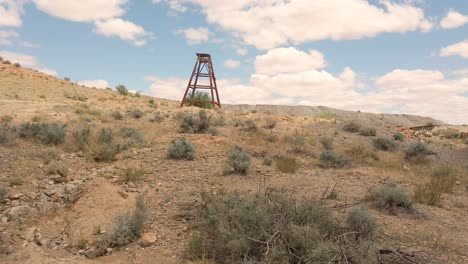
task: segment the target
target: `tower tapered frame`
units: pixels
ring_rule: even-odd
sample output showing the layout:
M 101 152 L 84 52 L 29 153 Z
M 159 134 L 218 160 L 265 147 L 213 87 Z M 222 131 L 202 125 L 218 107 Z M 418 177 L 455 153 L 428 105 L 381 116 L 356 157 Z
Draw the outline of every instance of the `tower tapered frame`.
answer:
M 216 79 L 210 54 L 202 53 L 197 53 L 197 59 L 195 64 L 189 81 L 187 87 L 180 105 L 181 107 L 191 102 L 206 102 L 211 104 L 215 108 L 216 106 L 221 107 L 217 86 Z M 197 89 L 206 90 L 210 90 L 211 100 L 202 100 L 193 98 Z M 199 84 L 200 78 L 209 78 L 209 85 L 203 84 L 204 85 Z M 191 93 L 189 96 L 189 92 Z

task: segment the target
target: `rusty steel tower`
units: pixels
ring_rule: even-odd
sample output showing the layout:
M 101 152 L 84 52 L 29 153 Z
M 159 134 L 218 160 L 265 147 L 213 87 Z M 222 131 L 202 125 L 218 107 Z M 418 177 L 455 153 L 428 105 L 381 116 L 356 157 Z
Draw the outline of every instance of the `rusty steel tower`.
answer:
M 214 107 L 221 107 L 221 105 L 217 88 L 216 79 L 213 68 L 212 60 L 210 54 L 202 53 L 197 53 L 197 59 L 195 64 L 189 81 L 180 106 L 182 107 L 188 103 L 204 102 L 209 103 Z M 197 89 L 201 89 L 210 90 L 211 100 L 206 100 L 193 98 Z M 209 78 L 209 84 L 207 83 L 200 84 L 200 81 L 203 80 L 207 81 L 206 77 Z M 199 79 L 204 78 L 206 79 Z M 189 90 L 192 89 L 192 91 Z

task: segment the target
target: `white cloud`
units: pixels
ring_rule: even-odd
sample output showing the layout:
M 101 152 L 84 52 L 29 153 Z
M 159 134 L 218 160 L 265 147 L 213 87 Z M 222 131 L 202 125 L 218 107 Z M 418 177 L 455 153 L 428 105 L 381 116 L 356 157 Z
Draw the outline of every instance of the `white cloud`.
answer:
M 225 61 L 224 64 L 225 67 L 232 69 L 236 68 L 240 66 L 240 62 L 236 60 L 229 59 Z
M 123 20 L 118 18 L 101 21 L 95 21 L 95 33 L 108 37 L 112 36 L 116 36 L 124 40 L 133 42 L 137 46 L 141 46 L 147 44 L 147 38 L 152 36 L 152 34 L 144 30 L 144 28 L 129 21 Z
M 236 53 L 242 56 L 246 56 L 248 54 L 248 50 L 245 48 L 237 48 L 236 51 Z
M 18 27 L 22 25 L 21 15 L 23 11 L 22 7 L 25 1 L 23 0 L 0 0 L 0 26 L 3 26 Z
M 196 28 L 188 28 L 176 30 L 175 33 L 183 35 L 187 41 L 187 43 L 191 45 L 203 43 L 208 41 L 211 33 L 206 27 L 200 27 Z
M 112 86 L 105 80 L 84 80 L 76 82 L 80 85 L 88 87 L 93 87 L 97 88 L 104 89 Z
M 55 70 L 50 69 L 39 63 L 36 57 L 30 55 L 18 53 L 7 51 L 0 51 L 0 56 L 4 58 L 5 60 L 9 60 L 13 63 L 20 63 L 22 66 L 29 67 L 47 74 L 55 76 L 58 74 Z
M 452 56 L 460 56 L 464 58 L 468 58 L 468 40 L 465 40 L 465 41 L 453 44 L 442 49 L 441 48 L 440 55 L 441 56 L 445 57 Z
M 16 38 L 20 35 L 18 33 L 12 30 L 0 30 L 0 45 L 11 45 L 12 43 L 12 39 Z
M 287 73 L 305 71 L 323 68 L 327 65 L 323 55 L 319 51 L 312 50 L 307 53 L 299 50 L 293 47 L 289 47 L 287 48 L 278 48 L 270 50 L 265 54 L 256 57 L 255 62 L 255 68 L 257 73 L 262 74 L 271 75 L 281 73 Z
M 125 13 L 124 5 L 127 3 L 127 0 L 94 0 L 90 1 L 62 0 L 33 0 L 38 9 L 52 16 L 76 22 L 92 22 L 98 20 L 108 19 L 120 16 Z
M 468 91 L 468 77 L 449 79 L 442 72 L 419 69 L 413 70 L 404 70 L 398 69 L 377 78 L 371 85 L 374 89 L 361 94 L 359 90 L 362 85 L 357 75 L 351 68 L 347 67 L 339 74 L 335 75 L 323 69 L 304 66 L 300 67 L 292 63 L 288 63 L 279 68 L 263 66 L 258 68 L 255 73 L 251 75 L 249 83 L 244 84 L 237 80 L 227 79 L 218 79 L 218 87 L 222 103 L 309 105 L 323 105 L 348 110 L 359 110 L 373 112 L 384 112 L 394 108 L 393 112 L 430 116 L 452 123 L 468 123 L 468 97 L 462 95 Z M 152 82 L 149 92 L 155 96 L 180 100 L 185 90 L 187 80 L 183 78 L 161 78 L 152 76 L 144 79 Z M 311 63 L 311 52 L 307 53 L 299 50 L 290 50 L 293 54 L 297 52 L 295 62 L 304 61 L 304 64 Z M 262 60 L 268 59 L 267 53 L 256 57 L 255 64 L 263 64 Z M 322 65 L 326 65 L 326 61 L 322 61 Z M 440 100 L 442 94 L 445 100 Z M 275 50 L 269 54 L 275 54 Z
M 360 39 L 366 37 L 371 37 L 384 33 L 400 33 L 419 30 L 426 31 L 432 29 L 433 23 L 425 17 L 423 9 L 419 8 L 408 2 L 398 3 L 385 0 L 380 1 L 380 5 L 375 5 L 363 0 L 340 0 L 318 1 L 291 0 L 287 1 L 281 0 L 271 0 L 257 1 L 241 0 L 237 1 L 227 0 L 178 0 L 179 4 L 190 3 L 200 6 L 209 23 L 215 24 L 241 38 L 247 44 L 252 45 L 260 49 L 268 49 L 291 43 L 298 44 L 327 39 L 338 40 Z
M 18 44 L 21 46 L 27 48 L 40 48 L 40 45 L 36 43 L 32 43 L 27 41 L 23 41 Z
M 460 76 L 464 76 L 468 77 L 468 68 L 464 69 L 461 69 L 453 71 L 452 74 Z
M 447 29 L 451 29 L 463 26 L 464 24 L 468 23 L 468 16 L 460 13 L 454 10 L 450 10 L 447 15 L 441 22 L 440 24 L 442 28 Z
M 174 11 L 183 13 L 187 11 L 188 8 L 181 3 L 180 1 L 176 0 L 153 0 L 152 2 L 156 4 L 165 3 L 167 4 L 170 9 Z

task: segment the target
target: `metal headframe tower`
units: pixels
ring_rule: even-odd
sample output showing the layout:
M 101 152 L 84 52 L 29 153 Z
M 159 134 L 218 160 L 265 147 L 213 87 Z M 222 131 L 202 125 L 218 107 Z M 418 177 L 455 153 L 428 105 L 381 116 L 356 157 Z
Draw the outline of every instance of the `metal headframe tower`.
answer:
M 221 105 L 217 88 L 216 79 L 210 54 L 202 53 L 197 53 L 197 59 L 193 69 L 192 74 L 189 81 L 181 103 L 181 107 L 188 103 L 193 102 L 206 102 L 212 104 L 213 108 L 216 106 L 221 107 Z M 203 89 L 210 90 L 211 100 L 194 99 L 194 96 L 197 89 Z M 209 78 L 209 84 L 200 84 L 200 78 Z M 192 89 L 192 91 L 189 90 Z

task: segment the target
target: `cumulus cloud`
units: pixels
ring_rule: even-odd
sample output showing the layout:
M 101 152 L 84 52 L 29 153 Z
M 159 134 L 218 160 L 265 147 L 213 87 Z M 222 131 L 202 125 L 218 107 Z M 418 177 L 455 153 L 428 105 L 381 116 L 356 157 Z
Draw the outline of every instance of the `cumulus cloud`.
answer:
M 92 22 L 98 20 L 108 19 L 120 16 L 125 13 L 124 5 L 127 3 L 127 0 L 99 0 L 87 1 L 65 0 L 33 0 L 38 9 L 52 16 L 76 22 Z
M 237 48 L 236 51 L 236 53 L 242 56 L 246 56 L 248 54 L 248 50 L 245 48 Z
M 12 43 L 12 39 L 16 38 L 20 35 L 15 31 L 11 30 L 0 30 L 0 45 L 11 45 Z
M 326 62 L 322 53 L 314 50 L 308 52 L 301 51 L 293 47 L 289 47 L 287 48 L 278 48 L 270 50 L 265 54 L 256 57 L 255 62 L 255 68 L 257 73 L 262 74 L 273 75 L 271 74 L 286 73 L 297 72 L 323 68 L 326 66 Z
M 123 40 L 130 41 L 137 46 L 141 46 L 147 44 L 147 38 L 152 36 L 152 34 L 144 30 L 144 28 L 129 21 L 123 20 L 118 18 L 101 21 L 95 21 L 95 32 L 100 35 L 108 37 L 113 36 L 117 36 Z
M 433 27 L 433 22 L 426 18 L 423 10 L 410 2 L 396 3 L 392 1 L 379 1 L 380 5 L 370 3 L 369 1 L 355 0 L 308 1 L 300 0 L 291 0 L 287 1 L 279 0 L 257 1 L 241 0 L 237 1 L 225 0 L 210 1 L 202 0 L 177 0 L 181 4 L 192 4 L 200 6 L 209 23 L 215 24 L 241 38 L 247 44 L 252 45 L 260 49 L 268 49 L 292 43 L 297 44 L 326 39 L 339 40 L 359 39 L 389 32 L 400 33 L 419 30 L 428 31 Z
M 12 52 L 8 51 L 0 51 L 0 56 L 7 60 L 11 61 L 13 63 L 19 63 L 23 66 L 29 67 L 33 69 L 37 70 L 50 75 L 56 76 L 58 73 L 54 70 L 48 68 L 43 65 L 33 56 L 25 54 Z
M 21 15 L 23 11 L 22 7 L 25 1 L 23 0 L 0 0 L 0 26 L 3 26 L 18 27 L 22 25 Z
M 190 28 L 180 29 L 175 31 L 175 34 L 182 35 L 184 36 L 186 40 L 189 45 L 200 44 L 206 42 L 208 42 L 211 32 L 205 27 L 200 27 L 196 28 Z
M 440 23 L 441 27 L 445 29 L 451 29 L 463 26 L 464 24 L 468 23 L 468 16 L 460 13 L 454 10 L 450 10 Z
M 103 89 L 104 89 L 112 86 L 105 80 L 84 80 L 76 82 L 79 83 L 77 84 L 84 86 L 93 88 L 92 87 Z
M 335 75 L 323 69 L 326 64 L 322 56 L 311 56 L 312 51 L 306 52 L 294 49 L 284 48 L 278 48 L 256 57 L 254 63 L 261 66 L 250 76 L 250 80 L 246 84 L 234 79 L 217 79 L 222 103 L 309 105 L 323 105 L 348 110 L 357 110 L 373 112 L 385 112 L 391 109 L 398 113 L 415 114 L 425 116 L 431 116 L 450 123 L 468 123 L 468 97 L 462 95 L 468 91 L 468 78 L 461 76 L 454 79 L 447 78 L 442 72 L 419 69 L 411 70 L 398 69 L 378 77 L 370 84 L 374 89 L 365 93 L 358 92 L 362 84 L 359 77 L 351 68 L 347 67 L 340 73 Z M 186 78 L 162 78 L 153 76 L 145 79 L 151 82 L 150 93 L 159 97 L 180 100 L 187 84 Z M 293 62 L 305 62 L 301 67 L 289 62 L 278 69 L 276 65 L 263 64 L 271 60 L 278 59 L 276 55 L 285 51 L 298 54 Z M 321 60 L 321 64 L 311 64 L 317 62 Z M 440 100 L 442 95 L 445 100 Z
M 460 56 L 464 58 L 468 58 L 468 40 L 464 40 L 466 41 L 459 42 L 441 49 L 440 54 L 440 56 L 444 57 L 453 56 Z
M 157 4 L 162 3 L 166 3 L 170 9 L 174 11 L 183 13 L 187 11 L 189 9 L 179 1 L 177 0 L 152 0 L 153 3 Z
M 225 67 L 232 69 L 236 68 L 240 66 L 240 62 L 236 60 L 230 59 L 229 59 L 225 61 L 224 64 Z

